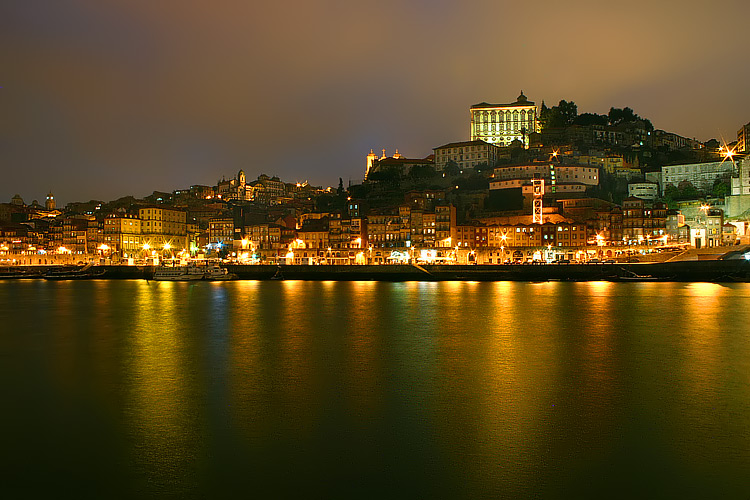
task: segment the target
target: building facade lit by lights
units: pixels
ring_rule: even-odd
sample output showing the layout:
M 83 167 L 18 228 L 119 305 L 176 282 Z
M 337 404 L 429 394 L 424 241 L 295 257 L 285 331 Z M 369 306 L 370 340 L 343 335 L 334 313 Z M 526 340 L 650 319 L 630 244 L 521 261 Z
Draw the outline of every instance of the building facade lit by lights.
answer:
M 135 255 L 142 249 L 141 230 L 141 219 L 129 214 L 112 214 L 104 219 L 103 228 L 103 243 L 108 246 L 113 254 L 119 254 L 120 257 L 130 257 Z
M 233 199 L 243 201 L 251 201 L 253 198 L 253 188 L 247 183 L 245 174 L 243 170 L 240 170 L 235 178 L 228 180 L 224 179 L 218 183 L 215 191 L 220 198 L 227 200 Z
M 737 161 L 738 169 L 737 176 L 731 179 L 731 193 L 733 196 L 744 195 L 750 195 L 750 156 L 747 156 Z
M 742 153 L 750 153 L 750 123 L 749 123 L 740 128 L 737 134 L 737 152 Z
M 662 170 L 661 187 L 663 191 L 667 184 L 678 186 L 680 182 L 687 181 L 699 189 L 707 189 L 711 187 L 716 180 L 721 178 L 726 175 L 736 176 L 737 172 L 736 165 L 731 159 L 721 161 L 700 163 L 663 166 Z
M 46 195 L 45 208 L 46 210 L 51 211 L 56 209 L 56 202 L 53 194 L 51 191 Z
M 142 233 L 141 240 L 144 244 L 148 244 L 150 248 L 156 251 L 160 251 L 168 244 L 168 248 L 178 251 L 188 248 L 187 227 L 187 215 L 185 211 L 177 209 L 168 208 L 160 206 L 148 206 L 139 209 L 139 217 L 141 220 L 141 229 Z
M 521 141 L 526 148 L 529 144 L 529 134 L 540 131 L 537 106 L 533 101 L 529 101 L 522 91 L 516 101 L 508 104 L 492 104 L 485 102 L 471 106 L 470 111 L 471 121 L 470 131 L 471 141 L 480 140 L 500 146 L 508 146 L 515 140 Z
M 547 162 L 534 164 L 496 167 L 490 181 L 490 190 L 521 188 L 524 194 L 533 194 L 532 179 L 537 177 L 545 180 L 545 190 L 546 194 L 585 192 L 585 188 L 599 185 L 599 168 L 591 166 L 563 165 Z
M 374 158 L 374 154 L 371 150 L 367 157 L 367 167 L 365 180 L 369 179 L 371 174 L 375 172 L 396 172 L 402 176 L 407 175 L 413 167 L 430 167 L 434 168 L 434 159 L 433 154 L 421 159 L 409 158 L 402 156 L 396 148 L 394 155 L 389 158 L 386 154 L 386 150 L 382 149 L 382 156 L 378 158 Z
M 497 162 L 500 154 L 500 150 L 498 146 L 489 143 L 482 140 L 471 140 L 473 141 L 456 142 L 447 144 L 433 149 L 434 153 L 434 161 L 435 169 L 439 172 L 445 169 L 446 165 L 451 161 L 455 162 L 460 170 L 476 167 L 483 164 L 488 168 L 493 168 Z

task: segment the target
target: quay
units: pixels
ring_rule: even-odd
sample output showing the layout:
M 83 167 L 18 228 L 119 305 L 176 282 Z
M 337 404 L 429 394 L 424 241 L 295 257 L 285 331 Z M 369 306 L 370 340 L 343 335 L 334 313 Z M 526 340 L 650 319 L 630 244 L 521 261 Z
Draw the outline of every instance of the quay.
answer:
M 743 258 L 728 258 L 717 260 L 700 260 L 647 263 L 584 263 L 447 265 L 425 264 L 418 265 L 404 264 L 374 265 L 311 265 L 225 264 L 228 271 L 237 275 L 239 280 L 269 280 L 273 279 L 296 280 L 371 281 L 602 281 L 670 281 L 693 282 L 737 282 L 750 281 L 750 261 Z M 96 279 L 153 279 L 155 266 L 98 265 L 93 267 L 105 272 Z M 26 278 L 40 278 L 51 269 L 59 270 L 62 266 L 13 266 L 0 269 L 0 278 L 11 279 L 15 273 L 24 273 Z M 72 271 L 76 266 L 63 266 Z

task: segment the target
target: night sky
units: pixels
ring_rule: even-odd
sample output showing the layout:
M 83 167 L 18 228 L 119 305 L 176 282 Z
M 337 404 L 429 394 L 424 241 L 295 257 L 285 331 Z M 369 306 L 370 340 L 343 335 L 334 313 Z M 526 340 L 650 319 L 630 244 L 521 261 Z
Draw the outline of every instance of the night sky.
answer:
M 28 204 L 53 190 L 60 202 L 148 195 L 154 190 L 169 191 L 195 184 L 214 184 L 244 168 L 250 180 L 262 173 L 324 186 L 361 181 L 369 148 L 421 158 L 443 143 L 469 139 L 469 106 L 479 102 L 512 102 L 522 89 L 529 99 L 552 105 L 563 99 L 575 101 L 580 112 L 606 113 L 610 106 L 629 106 L 660 128 L 703 141 L 714 137 L 735 140 L 737 129 L 750 120 L 750 47 L 747 36 L 750 3 L 745 0 L 693 1 L 566 2 L 442 1 L 378 1 L 256 2 L 244 0 L 165 1 L 117 0 L 4 0 L 0 6 L 0 203 L 19 193 Z

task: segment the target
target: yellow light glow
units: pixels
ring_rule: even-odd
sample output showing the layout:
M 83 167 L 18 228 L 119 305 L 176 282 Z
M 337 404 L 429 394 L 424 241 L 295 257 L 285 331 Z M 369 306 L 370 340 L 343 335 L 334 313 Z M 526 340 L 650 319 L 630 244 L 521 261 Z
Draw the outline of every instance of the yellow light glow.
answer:
M 163 247 L 165 251 L 166 250 L 169 250 L 171 247 L 170 243 L 166 242 Z

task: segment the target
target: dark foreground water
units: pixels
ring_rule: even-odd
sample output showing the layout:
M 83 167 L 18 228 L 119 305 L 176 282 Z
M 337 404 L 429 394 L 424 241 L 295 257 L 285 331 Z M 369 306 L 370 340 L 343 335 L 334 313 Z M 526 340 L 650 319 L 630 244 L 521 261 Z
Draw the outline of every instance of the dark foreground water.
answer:
M 37 280 L 0 283 L 0 498 L 162 498 L 750 498 L 750 286 L 697 283 L 471 283 L 283 282 L 159 283 L 140 281 L 47 282 Z

